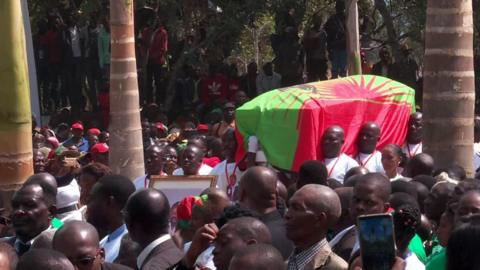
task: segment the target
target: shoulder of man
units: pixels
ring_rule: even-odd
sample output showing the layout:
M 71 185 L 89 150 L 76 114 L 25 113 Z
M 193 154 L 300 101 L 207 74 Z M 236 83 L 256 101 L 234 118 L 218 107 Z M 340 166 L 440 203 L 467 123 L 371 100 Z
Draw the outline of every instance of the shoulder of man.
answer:
M 170 239 L 155 248 L 147 258 L 142 267 L 141 270 L 152 270 L 167 269 L 177 264 L 183 258 L 184 254 L 174 243 L 171 239 Z
M 343 259 L 333 252 L 328 244 L 327 244 L 319 251 L 313 260 L 310 264 L 310 265 L 314 267 L 311 269 L 320 270 L 347 270 L 348 268 L 348 263 L 343 260 Z M 307 267 L 304 269 L 308 269 Z

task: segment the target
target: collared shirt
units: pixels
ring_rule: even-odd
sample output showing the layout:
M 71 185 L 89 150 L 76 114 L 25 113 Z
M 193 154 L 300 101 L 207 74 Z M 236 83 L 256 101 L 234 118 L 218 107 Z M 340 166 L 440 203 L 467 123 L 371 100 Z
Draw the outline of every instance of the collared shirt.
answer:
M 145 247 L 139 255 L 137 259 L 137 265 L 138 269 L 141 269 L 145 261 L 149 255 L 153 250 L 154 249 L 161 244 L 171 239 L 171 235 L 167 234 L 160 237 L 152 242 L 146 247 Z
M 300 252 L 294 251 L 294 253 L 290 256 L 288 264 L 288 270 L 303 270 L 308 263 L 310 263 L 320 250 L 328 243 L 326 239 L 323 239 L 323 240 L 315 244 L 309 248 Z
M 104 248 L 105 252 L 105 261 L 111 263 L 117 258 L 119 253 L 121 242 L 123 236 L 128 233 L 127 227 L 126 227 L 125 223 L 118 228 L 110 234 L 104 237 L 100 242 L 100 247 Z

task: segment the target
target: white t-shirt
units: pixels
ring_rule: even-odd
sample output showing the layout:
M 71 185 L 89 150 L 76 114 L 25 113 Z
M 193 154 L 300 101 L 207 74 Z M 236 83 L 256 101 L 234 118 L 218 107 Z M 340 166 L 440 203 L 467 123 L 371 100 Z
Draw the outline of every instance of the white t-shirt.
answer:
M 236 180 L 235 184 L 233 188 L 233 191 L 237 188 L 239 183 L 240 183 L 240 179 L 243 173 L 238 167 L 237 167 L 235 162 L 226 164 L 227 163 L 226 159 L 214 167 L 210 173 L 210 175 L 217 175 L 217 182 L 216 187 L 226 192 L 227 192 L 228 182 L 228 177 L 230 177 L 233 173 L 235 171 Z
M 377 151 L 373 152 L 375 153 L 369 154 L 359 153 L 356 158 L 356 160 L 359 164 L 359 165 L 364 167 L 370 171 L 368 172 L 372 172 L 384 173 L 383 164 L 382 166 L 381 157 L 381 152 Z
M 344 178 L 346 173 L 352 168 L 357 167 L 359 166 L 358 162 L 353 159 L 347 155 L 342 153 L 339 157 L 331 159 L 325 159 L 324 163 L 327 169 L 328 174 L 328 178 L 332 178 L 342 183 L 344 182 Z
M 422 143 L 416 144 L 411 144 L 405 143 L 405 145 L 402 149 L 408 159 L 413 158 L 414 156 L 419 154 L 422 153 Z
M 212 172 L 212 167 L 209 166 L 205 164 L 202 164 L 198 172 L 198 175 L 210 175 L 211 170 Z M 183 176 L 184 174 L 184 172 L 182 168 L 177 168 L 177 169 L 173 171 L 173 175 L 178 176 Z

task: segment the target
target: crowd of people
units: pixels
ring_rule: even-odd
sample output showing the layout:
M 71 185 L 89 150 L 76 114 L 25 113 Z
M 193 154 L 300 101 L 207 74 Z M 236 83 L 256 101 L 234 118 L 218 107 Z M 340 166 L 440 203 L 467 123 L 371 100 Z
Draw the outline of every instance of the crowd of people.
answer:
M 183 108 L 195 109 L 205 113 L 218 108 L 227 101 L 233 102 L 236 95 L 245 95 L 250 99 L 270 90 L 308 82 L 338 78 L 347 76 L 345 17 L 344 1 L 336 1 L 336 13 L 326 19 L 318 13 L 313 16 L 302 37 L 299 33 L 301 27 L 296 17 L 296 10 L 292 8 L 275 20 L 276 32 L 269 38 L 275 59 L 246 63 L 228 59 L 232 59 L 219 42 L 213 46 L 203 46 L 207 29 L 201 28 L 186 32 L 182 39 L 173 41 L 175 33 L 159 15 L 144 15 L 138 11 L 135 27 L 137 67 L 141 106 L 153 103 L 166 105 L 178 114 Z M 108 92 L 109 88 L 110 47 L 110 34 L 108 9 L 88 14 L 80 14 L 72 10 L 60 10 L 52 9 L 43 19 L 39 20 L 34 40 L 40 102 L 43 115 L 52 115 L 68 106 L 78 116 L 85 112 L 96 113 L 105 112 L 108 116 L 109 104 Z M 362 52 L 362 73 L 386 76 L 417 89 L 420 75 L 419 68 L 407 46 L 403 44 L 400 57 L 392 57 L 392 53 L 387 46 L 381 48 L 378 55 Z M 104 120 L 104 126 L 108 127 L 108 122 Z M 371 47 L 370 52 L 378 50 Z
M 456 164 L 443 168 L 438 167 L 432 157 L 422 151 L 422 112 L 413 113 L 408 121 L 406 141 L 401 145 L 390 144 L 380 148 L 381 123 L 367 122 L 361 126 L 356 142 L 358 150 L 352 157 L 342 152 L 346 132 L 340 126 L 332 125 L 325 130 L 320 144 L 323 160 L 306 160 L 297 172 L 287 171 L 270 164 L 256 136 L 248 137 L 248 154 L 240 160 L 236 156 L 239 142 L 235 131 L 235 110 L 254 97 L 270 90 L 302 83 L 346 76 L 345 6 L 342 1 L 336 1 L 336 12 L 323 23 L 321 16 L 315 16 L 311 26 L 300 41 L 294 8 L 289 10 L 283 19 L 276 21 L 278 31 L 270 40 L 276 59 L 263 65 L 260 73 L 256 63 L 249 63 L 245 74 L 239 76 L 239 66 L 225 62 L 221 50 L 198 48 L 176 75 L 172 110 L 166 111 L 168 81 L 174 72 L 171 65 L 203 36 L 187 35 L 180 48 L 169 48 L 169 32 L 164 22 L 156 16 L 136 29 L 138 65 L 145 172 L 133 179 L 113 173 L 109 167 L 108 84 L 110 56 L 108 15 L 94 14 L 87 20 L 79 20 L 79 15 L 51 13 L 39 23 L 35 43 L 36 60 L 43 113 L 52 113 L 48 125 L 33 124 L 33 152 L 34 172 L 15 193 L 0 220 L 0 269 L 119 270 L 200 269 L 237 270 L 368 269 L 363 266 L 357 218 L 364 215 L 389 213 L 393 217 L 397 258 L 391 262 L 391 270 L 468 270 L 480 268 L 475 250 L 480 238 L 480 176 L 468 179 L 464 169 Z M 379 51 L 379 62 L 371 67 L 362 57 L 362 71 L 395 79 L 417 89 L 418 68 L 407 46 L 401 46 L 402 58 L 395 61 L 386 46 Z M 171 201 L 162 191 L 151 187 L 152 176 L 216 176 L 216 185 L 177 201 Z M 480 118 L 475 120 L 474 168 L 480 168 Z M 88 108 L 94 112 L 103 112 L 102 118 L 83 112 Z
M 479 265 L 475 255 L 475 249 L 480 208 L 480 180 L 466 177 L 465 169 L 453 163 L 449 168 L 438 168 L 432 157 L 422 151 L 422 114 L 418 112 L 412 114 L 408 122 L 406 141 L 403 145 L 390 144 L 379 150 L 377 144 L 382 135 L 379 123 L 366 122 L 359 131 L 357 141 L 358 153 L 352 157 L 341 152 L 345 135 L 341 126 L 331 126 L 324 131 L 320 147 L 325 159 L 305 161 L 297 174 L 271 165 L 255 138 L 249 140 L 249 152 L 243 160 L 236 159 L 237 141 L 235 134 L 235 103 L 225 103 L 222 118 L 213 125 L 198 123 L 193 114 L 170 121 L 152 122 L 143 117 L 142 124 L 145 154 L 145 174 L 133 179 L 114 174 L 108 166 L 109 136 L 108 131 L 76 121 L 68 127 L 64 122 L 54 129 L 35 127 L 33 137 L 35 174 L 28 178 L 11 200 L 11 212 L 2 217 L 2 242 L 0 246 L 0 262 L 14 269 L 220 269 L 363 269 L 356 220 L 361 215 L 389 213 L 393 216 L 397 258 L 392 263 L 392 269 L 412 269 L 451 270 L 476 269 Z M 170 201 L 162 191 L 151 187 L 150 180 L 155 175 L 216 175 L 216 185 L 197 194 L 192 194 L 178 202 Z M 165 118 L 156 107 L 145 113 Z M 476 143 L 480 137 L 480 121 L 476 120 Z

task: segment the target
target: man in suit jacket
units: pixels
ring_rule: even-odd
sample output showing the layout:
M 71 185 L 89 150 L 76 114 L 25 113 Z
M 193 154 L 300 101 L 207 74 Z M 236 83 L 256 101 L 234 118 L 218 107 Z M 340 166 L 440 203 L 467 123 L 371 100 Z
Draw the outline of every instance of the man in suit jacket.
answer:
M 12 225 L 16 235 L 17 236 L 1 239 L 5 242 L 13 246 L 20 257 L 22 255 L 29 250 L 34 241 L 45 231 L 50 227 L 50 223 L 55 213 L 56 209 L 55 205 L 56 199 L 56 195 L 53 189 L 49 189 L 44 185 L 38 182 L 27 181 L 14 195 L 12 199 L 12 213 L 11 217 L 12 221 Z
M 178 263 L 182 258 L 184 254 L 175 244 L 169 234 L 169 216 L 170 206 L 167 198 L 161 191 L 154 189 L 143 189 L 133 194 L 127 202 L 124 212 L 125 222 L 132 240 L 139 244 L 141 251 L 137 259 L 137 268 L 140 270 L 164 270 Z
M 314 184 L 310 184 L 303 187 L 296 192 L 289 201 L 289 208 L 285 215 L 287 232 L 287 237 L 293 241 L 295 245 L 295 249 L 288 262 L 288 270 L 292 269 L 301 270 L 339 270 L 348 269 L 348 264 L 341 258 L 332 251 L 326 239 L 327 232 L 337 221 L 341 214 L 341 204 L 338 195 L 331 189 L 325 186 Z
M 71 221 L 67 223 L 55 233 L 53 240 L 53 249 L 64 254 L 77 269 L 86 270 L 131 270 L 131 268 L 121 265 L 109 263 L 105 263 L 105 251 L 100 247 L 98 231 L 92 225 L 86 222 L 80 221 Z

